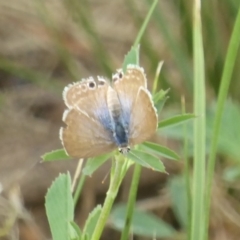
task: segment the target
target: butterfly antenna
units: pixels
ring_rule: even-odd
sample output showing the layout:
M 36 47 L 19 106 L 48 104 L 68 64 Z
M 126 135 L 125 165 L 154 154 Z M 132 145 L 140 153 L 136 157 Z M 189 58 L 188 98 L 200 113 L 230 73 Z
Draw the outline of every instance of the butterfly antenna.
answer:
M 110 174 L 110 170 L 109 169 L 102 181 L 102 184 L 104 184 L 107 178 Z
M 77 180 L 79 177 L 81 173 L 83 161 L 83 158 L 81 158 L 81 160 L 80 158 L 75 172 L 71 188 L 71 192 L 73 193 L 74 192 Z

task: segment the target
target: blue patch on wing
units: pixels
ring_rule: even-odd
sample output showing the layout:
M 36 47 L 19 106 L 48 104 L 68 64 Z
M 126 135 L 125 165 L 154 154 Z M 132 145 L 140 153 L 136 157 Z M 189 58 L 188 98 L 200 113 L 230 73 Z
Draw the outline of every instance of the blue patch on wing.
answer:
M 115 134 L 114 138 L 116 143 L 117 143 L 118 146 L 123 146 L 128 145 L 128 134 L 126 133 L 126 129 L 124 125 L 123 124 L 122 118 L 117 119 L 114 123 L 115 125 Z
M 106 105 L 106 107 L 102 107 L 98 109 L 97 108 L 96 114 L 96 118 L 101 122 L 105 129 L 111 132 L 115 131 L 114 130 L 114 128 L 111 118 L 109 111 L 109 110 Z
M 121 104 L 122 112 L 122 122 L 124 127 L 129 130 L 128 128 L 129 128 L 131 117 L 131 112 L 133 101 L 126 97 L 125 99 L 121 98 L 119 98 L 120 104 Z
M 101 106 L 101 107 L 95 110 L 94 112 L 95 120 L 98 120 L 103 126 L 106 130 L 106 134 L 111 138 L 113 143 L 120 147 L 123 146 L 128 145 L 128 133 L 127 133 L 130 119 L 130 115 L 128 112 L 130 111 L 123 111 L 121 115 L 118 118 L 112 119 L 110 115 L 109 110 L 107 106 Z

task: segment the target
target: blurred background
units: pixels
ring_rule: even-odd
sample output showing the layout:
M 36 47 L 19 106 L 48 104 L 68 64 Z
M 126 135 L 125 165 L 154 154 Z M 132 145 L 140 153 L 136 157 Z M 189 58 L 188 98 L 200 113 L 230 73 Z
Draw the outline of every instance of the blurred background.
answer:
M 0 239 L 16 239 L 27 240 L 50 239 L 50 233 L 44 210 L 44 196 L 53 179 L 61 172 L 69 171 L 73 174 L 78 161 L 62 161 L 47 163 L 40 163 L 41 157 L 44 153 L 61 147 L 58 134 L 64 109 L 62 90 L 65 85 L 84 77 L 102 75 L 110 78 L 115 69 L 120 68 L 125 54 L 129 51 L 152 2 L 148 0 L 117 0 L 113 1 L 105 0 L 100 1 L 92 0 L 0 0 L 0 191 Z M 158 63 L 163 60 L 164 64 L 159 79 L 159 89 L 170 89 L 169 98 L 160 116 L 160 120 L 182 112 L 181 99 L 184 95 L 187 112 L 192 112 L 193 99 L 192 92 L 193 81 L 192 70 L 192 9 L 191 2 L 187 0 L 160 0 L 141 41 L 140 62 L 147 75 L 150 91 Z M 240 112 L 239 104 L 240 74 L 240 58 L 238 57 L 230 89 L 228 102 L 226 102 L 219 142 L 217 162 L 213 189 L 209 237 L 214 240 L 239 239 L 240 231 Z M 163 159 L 168 175 L 143 169 L 139 188 L 137 206 L 142 210 L 152 212 L 155 216 L 164 221 L 162 227 L 168 229 L 167 234 L 164 233 L 156 239 L 186 239 L 187 217 L 187 208 L 186 191 L 184 179 L 184 158 L 179 162 Z M 212 120 L 214 116 L 216 99 L 228 44 L 240 2 L 236 0 L 220 1 L 210 0 L 202 2 L 202 12 L 205 58 L 207 101 L 207 138 L 211 139 Z M 102 203 L 108 186 L 108 181 L 102 182 L 109 171 L 110 167 L 107 163 L 97 171 L 91 178 L 87 178 L 76 212 L 76 222 L 82 227 L 88 214 L 98 203 Z M 183 127 L 166 128 L 159 132 L 158 141 L 183 156 L 183 142 L 184 136 Z M 118 203 L 126 203 L 131 177 L 131 170 L 125 180 L 118 196 Z M 119 239 L 119 234 L 115 227 L 114 221 L 110 218 L 108 227 L 104 233 L 103 239 Z M 189 143 L 188 156 L 191 161 L 192 155 L 192 142 L 191 123 L 186 132 Z M 154 238 L 140 234 L 133 239 L 141 240 Z

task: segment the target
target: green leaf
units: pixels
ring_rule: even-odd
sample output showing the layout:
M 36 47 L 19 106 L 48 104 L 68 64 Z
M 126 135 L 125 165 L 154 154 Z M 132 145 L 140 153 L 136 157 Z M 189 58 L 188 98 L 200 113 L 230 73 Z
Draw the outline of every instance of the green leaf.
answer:
M 239 181 L 240 177 L 240 167 L 238 166 L 232 166 L 227 168 L 226 168 L 223 173 L 223 176 L 222 176 L 224 180 L 230 183 L 234 183 L 235 181 Z
M 144 167 L 152 168 L 154 170 L 162 172 L 165 172 L 165 168 L 162 162 L 156 157 L 144 151 L 138 150 L 132 150 L 128 153 L 127 157 L 131 158 L 130 159 Z
M 86 164 L 83 170 L 83 172 L 85 175 L 89 175 L 89 176 L 93 174 L 94 170 L 95 171 L 110 158 L 113 154 L 114 153 L 109 153 L 111 154 L 106 154 L 93 158 L 88 159 Z
M 133 234 L 146 237 L 153 239 L 153 237 L 162 238 L 169 237 L 173 237 L 173 235 L 177 233 L 176 232 L 172 227 L 161 219 L 157 217 L 150 213 L 143 212 L 136 209 L 135 208 L 133 215 L 132 223 L 131 226 L 131 230 Z M 126 209 L 126 205 L 122 204 L 117 204 L 119 205 L 115 206 L 110 216 L 110 222 L 112 226 L 120 231 L 122 230 L 125 224 Z
M 86 235 L 88 239 L 91 239 L 92 235 L 93 232 L 96 227 L 97 222 L 101 212 L 102 207 L 100 206 L 102 205 L 97 205 L 94 209 L 89 215 L 86 221 L 83 231 L 83 236 L 85 237 Z
M 135 47 L 132 47 L 130 51 L 125 55 L 123 64 L 122 69 L 123 67 L 123 72 L 125 73 L 127 68 L 128 67 L 126 66 L 130 64 L 139 65 L 139 46 Z
M 162 146 L 161 145 L 150 142 L 146 142 L 142 144 L 141 147 L 142 148 L 146 150 L 148 150 L 160 156 L 161 156 L 171 159 L 175 160 L 179 160 L 180 157 L 173 151 L 170 149 L 166 147 Z
M 231 159 L 239 162 L 240 158 L 240 150 L 239 146 L 240 138 L 240 129 L 239 125 L 235 123 L 240 121 L 240 109 L 239 105 L 228 100 L 225 104 L 223 113 L 221 121 L 221 127 L 218 141 L 217 150 L 217 154 L 222 154 L 227 156 Z M 177 125 L 167 128 L 162 128 L 158 131 L 161 131 L 161 135 L 167 136 L 169 138 L 180 140 L 184 140 L 184 136 L 187 137 L 189 144 L 188 149 L 188 153 L 191 158 L 193 151 L 193 121 L 187 121 L 186 124 L 186 132 L 184 132 L 182 127 Z M 211 103 L 213 104 L 208 105 L 208 108 L 206 112 L 206 154 L 209 154 L 210 148 L 210 143 L 212 139 L 212 131 L 214 123 L 214 118 L 216 114 L 216 103 Z
M 231 158 L 239 161 L 240 159 L 240 150 L 239 146 L 240 138 L 240 128 L 239 124 L 235 124 L 240 121 L 240 108 L 239 104 L 233 103 L 233 102 L 229 100 L 225 102 L 225 104 L 221 120 L 221 125 L 217 148 L 218 148 L 218 152 L 222 153 L 225 155 L 229 156 Z M 213 105 L 207 116 L 207 121 L 208 125 L 207 132 L 210 139 L 212 139 L 212 131 L 214 123 L 214 118 L 216 115 L 216 105 Z
M 172 206 L 174 213 L 182 227 L 187 228 L 188 220 L 188 207 L 190 206 L 188 202 L 186 188 L 185 180 L 184 180 L 183 176 L 177 176 L 170 179 L 169 178 L 168 186 L 171 197 Z
M 165 90 L 160 90 L 160 91 L 154 94 L 153 97 L 154 104 L 158 112 L 159 113 L 160 113 L 165 103 L 168 98 L 169 97 L 165 95 L 167 94 L 169 90 L 163 91 Z
M 152 94 L 154 95 L 158 95 L 158 93 L 162 91 L 162 90 L 158 92 L 157 91 L 159 79 L 160 73 L 163 65 L 163 61 L 160 61 L 158 64 L 156 71 L 155 77 L 153 81 Z M 154 103 L 156 104 L 155 100 Z
M 166 96 L 169 91 L 169 89 L 167 90 L 162 90 L 161 88 L 161 90 L 157 92 L 153 95 L 153 100 L 155 105 L 156 104 L 160 101 L 164 101 L 165 100 L 167 96 Z
M 88 234 L 87 234 L 83 236 L 81 240 L 90 240 L 90 236 L 89 238 Z
M 71 228 L 69 222 L 72 222 L 74 217 L 74 208 L 73 199 L 71 193 L 71 179 L 69 173 L 67 174 L 60 174 L 48 190 L 46 197 L 46 204 L 45 202 L 46 211 L 53 239 L 54 240 L 70 240 Z
M 181 114 L 183 115 L 178 115 L 171 118 L 169 118 L 158 123 L 158 128 L 172 127 L 172 126 L 183 123 L 187 121 L 196 117 L 194 114 Z
M 70 236 L 71 240 L 81 240 L 81 238 L 82 234 L 80 229 L 78 225 L 74 222 L 71 222 L 69 223 L 71 228 L 71 232 Z
M 63 160 L 67 160 L 71 159 L 71 157 L 67 155 L 67 154 L 64 149 L 59 149 L 48 153 L 46 153 L 41 157 L 43 160 L 43 162 L 52 161 Z

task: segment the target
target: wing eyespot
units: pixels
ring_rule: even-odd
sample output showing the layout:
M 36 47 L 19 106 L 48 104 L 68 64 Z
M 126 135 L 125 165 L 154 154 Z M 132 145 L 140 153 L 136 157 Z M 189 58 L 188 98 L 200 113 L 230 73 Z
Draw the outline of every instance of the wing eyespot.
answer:
M 112 77 L 113 82 L 117 82 L 116 81 L 123 78 L 124 77 L 124 73 L 123 73 L 122 69 L 118 69 L 117 71 Z
M 120 79 L 123 77 L 123 73 L 121 72 L 120 71 L 118 75 Z
M 94 89 L 96 87 L 96 83 L 92 81 L 88 83 L 88 86 L 90 89 Z
M 99 84 L 101 86 L 105 85 L 105 81 L 99 81 L 98 85 Z

